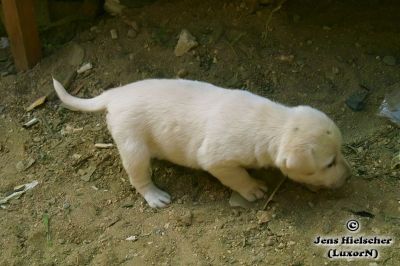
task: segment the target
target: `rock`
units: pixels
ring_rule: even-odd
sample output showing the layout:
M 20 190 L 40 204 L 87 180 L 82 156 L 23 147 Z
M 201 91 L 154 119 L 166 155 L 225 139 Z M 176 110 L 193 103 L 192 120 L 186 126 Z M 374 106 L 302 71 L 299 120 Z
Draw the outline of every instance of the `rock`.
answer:
M 97 26 L 92 26 L 90 29 L 91 32 L 99 33 L 99 30 Z
M 346 103 L 347 106 L 354 111 L 359 111 L 363 110 L 365 106 L 365 102 L 368 95 L 369 94 L 368 91 L 362 90 L 363 91 L 359 91 L 353 94 L 347 98 Z
M 256 215 L 258 220 L 258 224 L 265 224 L 267 223 L 272 219 L 271 214 L 270 212 L 266 211 L 258 211 Z
M 191 210 L 187 211 L 177 218 L 178 223 L 185 226 L 189 226 L 192 225 L 193 219 L 193 215 L 191 211 L 189 211 Z
M 278 247 L 279 249 L 283 249 L 285 246 L 285 244 L 283 243 L 279 243 Z
M 275 243 L 274 237 L 270 236 L 271 237 L 268 237 L 265 244 L 268 246 L 273 246 Z
M 125 19 L 124 17 L 123 22 L 132 28 L 135 32 L 139 32 L 139 26 L 137 22 L 136 21 L 132 21 L 126 18 Z
M 386 65 L 392 66 L 396 65 L 396 58 L 392 56 L 384 56 L 382 60 Z
M 29 159 L 21 161 L 20 161 L 16 164 L 16 168 L 18 172 L 21 172 L 26 170 L 32 166 L 35 162 L 35 159 L 31 158 L 29 158 Z
M 296 244 L 296 242 L 294 241 L 289 241 L 287 244 L 287 246 L 292 246 Z
M 132 208 L 134 206 L 132 202 L 129 201 L 129 202 L 124 203 L 122 206 L 122 208 Z
M 83 65 L 77 70 L 78 75 L 79 74 L 83 73 L 85 72 L 91 69 L 92 69 L 92 65 L 91 63 L 87 63 Z
M 193 48 L 197 46 L 198 46 L 198 42 L 196 41 L 195 37 L 191 35 L 189 31 L 185 29 L 183 29 L 180 34 L 177 44 L 174 51 L 175 55 L 178 56 L 178 57 L 183 55 L 189 51 Z
M 87 173 L 81 176 L 81 180 L 88 182 L 90 181 L 91 177 L 95 171 L 96 169 L 96 167 L 92 166 L 90 166 L 85 172 Z
M 131 29 L 129 29 L 127 33 L 127 35 L 128 37 L 133 39 L 134 38 L 137 36 L 137 32 L 135 30 Z
M 68 209 L 70 208 L 70 204 L 67 202 L 66 201 L 63 205 L 63 209 L 67 210 Z
M 111 38 L 115 40 L 116 39 L 118 39 L 118 34 L 116 29 L 112 29 L 110 30 Z
M 137 241 L 138 239 L 138 237 L 134 235 L 132 236 L 130 236 L 125 239 L 128 241 Z
M 179 78 L 183 78 L 187 76 L 188 75 L 188 71 L 184 69 L 180 69 L 177 73 L 177 75 Z
M 25 168 L 24 162 L 23 161 L 19 161 L 18 163 L 17 161 L 16 168 L 18 172 L 22 172 Z
M 122 14 L 124 9 L 125 9 L 125 6 L 120 4 L 119 1 L 113 0 L 106 0 L 104 4 L 104 10 L 110 14 L 115 16 L 116 15 L 120 15 Z
M 31 119 L 27 122 L 23 124 L 24 129 L 25 128 L 28 128 L 38 123 L 40 121 L 35 117 Z

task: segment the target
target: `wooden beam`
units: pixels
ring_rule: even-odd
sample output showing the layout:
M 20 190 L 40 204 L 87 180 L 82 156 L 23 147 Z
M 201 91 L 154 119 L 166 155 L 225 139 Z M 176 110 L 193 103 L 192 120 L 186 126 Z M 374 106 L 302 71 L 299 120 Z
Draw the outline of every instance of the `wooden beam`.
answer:
M 12 52 L 17 70 L 26 70 L 35 65 L 41 59 L 41 49 L 35 15 L 33 0 L 2 0 L 3 13 L 4 17 L 4 21 L 10 42 Z

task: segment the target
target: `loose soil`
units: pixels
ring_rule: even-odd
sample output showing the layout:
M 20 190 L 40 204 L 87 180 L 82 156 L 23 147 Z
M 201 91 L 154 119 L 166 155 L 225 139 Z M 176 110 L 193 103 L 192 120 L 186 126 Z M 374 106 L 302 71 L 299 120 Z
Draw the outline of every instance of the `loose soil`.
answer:
M 312 243 L 317 236 L 339 237 L 345 235 L 389 236 L 397 240 L 400 236 L 400 171 L 395 158 L 400 152 L 400 131 L 396 125 L 377 115 L 379 106 L 393 84 L 400 82 L 400 5 L 394 1 L 341 1 L 293 0 L 285 2 L 273 15 L 266 34 L 265 25 L 274 5 L 254 5 L 254 1 L 169 1 L 159 0 L 129 10 L 126 17 L 140 26 L 137 34 L 128 33 L 132 28 L 119 17 L 105 15 L 94 22 L 74 27 L 73 34 L 63 34 L 62 27 L 42 37 L 46 57 L 30 71 L 15 74 L 9 56 L 2 50 L 0 89 L 0 197 L 10 194 L 16 186 L 37 180 L 40 184 L 19 198 L 11 200 L 0 212 L 0 265 L 318 265 L 348 265 L 347 260 L 330 260 L 325 256 L 330 246 L 317 246 Z M 178 74 L 186 78 L 206 81 L 225 87 L 244 89 L 289 105 L 307 104 L 326 112 L 342 129 L 344 140 L 344 153 L 353 167 L 353 177 L 340 190 L 311 192 L 299 184 L 286 181 L 265 210 L 233 208 L 228 203 L 231 191 L 205 172 L 179 167 L 167 162 L 155 161 L 152 167 L 152 176 L 156 183 L 173 196 L 173 202 L 168 208 L 156 210 L 148 207 L 143 200 L 130 186 L 116 149 L 96 149 L 94 143 L 113 143 L 104 123 L 104 114 L 73 112 L 63 108 L 52 92 L 51 74 L 71 81 L 67 89 L 81 97 L 94 96 L 109 88 L 147 78 L 175 78 Z M 399 245 L 396 241 L 391 247 L 379 247 L 380 257 L 376 260 L 355 260 L 353 265 L 400 265 Z M 173 54 L 179 32 L 185 28 L 196 38 L 200 45 L 180 58 Z M 369 92 L 364 109 L 356 112 L 345 105 L 346 98 L 363 89 Z M 29 112 L 24 109 L 42 95 L 49 95 L 46 103 Z M 355 219 L 362 225 L 358 233 L 349 232 L 345 226 L 349 219 Z M 251 171 L 254 175 L 273 180 L 279 178 L 279 172 Z M 88 62 L 92 63 L 93 69 L 74 77 L 72 73 L 81 65 Z M 35 116 L 40 122 L 26 129 L 21 126 Z M 17 168 L 33 158 L 35 163 L 26 169 Z M 394 65 L 382 59 L 388 55 L 398 60 Z M 110 29 L 117 29 L 118 39 L 111 39 Z M 49 216 L 49 228 L 44 224 Z

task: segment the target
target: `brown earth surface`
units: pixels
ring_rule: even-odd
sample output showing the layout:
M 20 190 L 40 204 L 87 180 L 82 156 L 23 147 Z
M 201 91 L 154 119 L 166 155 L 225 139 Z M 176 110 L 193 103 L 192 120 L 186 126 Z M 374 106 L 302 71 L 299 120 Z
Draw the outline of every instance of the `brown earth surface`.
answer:
M 53 45 L 66 29 L 62 27 L 43 37 L 46 57 L 31 70 L 16 74 L 4 49 L 0 55 L 0 129 L 0 198 L 13 192 L 15 186 L 38 180 L 39 185 L 0 208 L 0 265 L 335 265 L 349 265 L 347 260 L 329 260 L 326 256 L 328 249 L 365 249 L 371 246 L 348 247 L 320 246 L 312 244 L 317 236 L 341 237 L 346 235 L 387 236 L 397 240 L 400 235 L 400 171 L 396 159 L 400 150 L 400 131 L 396 125 L 377 115 L 379 107 L 384 98 L 400 80 L 400 4 L 395 1 L 344 1 L 288 0 L 274 13 L 265 34 L 266 22 L 275 5 L 255 5 L 253 1 L 159 1 L 129 9 L 125 19 L 106 15 L 83 27 L 75 27 L 68 43 Z M 231 192 L 207 173 L 176 166 L 166 162 L 154 161 L 152 175 L 157 184 L 172 195 L 174 201 L 168 208 L 156 210 L 149 208 L 130 186 L 116 149 L 96 149 L 94 143 L 112 143 L 102 114 L 72 112 L 63 108 L 52 92 L 51 75 L 71 81 L 67 89 L 81 97 L 94 96 L 109 88 L 147 78 L 173 78 L 179 75 L 191 79 L 207 81 L 223 87 L 242 88 L 289 105 L 308 104 L 325 112 L 336 121 L 344 136 L 344 152 L 353 167 L 353 176 L 345 186 L 335 191 L 312 192 L 298 184 L 288 181 L 283 184 L 266 210 L 232 208 L 228 203 Z M 399 243 L 381 247 L 379 259 L 354 260 L 354 265 L 400 265 Z M 181 29 L 186 29 L 198 40 L 199 46 L 178 58 L 173 53 Z M 355 113 L 344 103 L 351 94 L 363 90 L 369 91 L 364 110 Z M 46 103 L 29 112 L 24 109 L 42 95 L 48 95 Z M 356 219 L 362 226 L 358 233 L 350 233 L 345 226 L 349 219 Z M 254 175 L 273 180 L 279 177 L 279 172 L 253 171 Z M 73 77 L 72 72 L 88 61 L 94 66 L 91 70 Z M 40 122 L 26 129 L 21 126 L 35 116 Z M 126 23 L 126 19 L 137 23 L 137 30 Z M 119 37 L 112 40 L 110 32 L 114 28 Z

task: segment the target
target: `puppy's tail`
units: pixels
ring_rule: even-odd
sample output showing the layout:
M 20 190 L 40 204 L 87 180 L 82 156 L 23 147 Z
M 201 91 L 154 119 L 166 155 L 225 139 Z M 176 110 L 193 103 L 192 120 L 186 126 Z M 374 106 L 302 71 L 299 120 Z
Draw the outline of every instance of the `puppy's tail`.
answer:
M 88 99 L 83 99 L 75 97 L 69 94 L 68 93 L 65 89 L 62 84 L 53 78 L 53 84 L 56 92 L 61 101 L 66 105 L 66 107 L 74 111 L 81 111 L 92 112 L 104 110 L 106 109 L 106 103 L 104 97 L 104 95 L 100 95 L 96 97 Z

